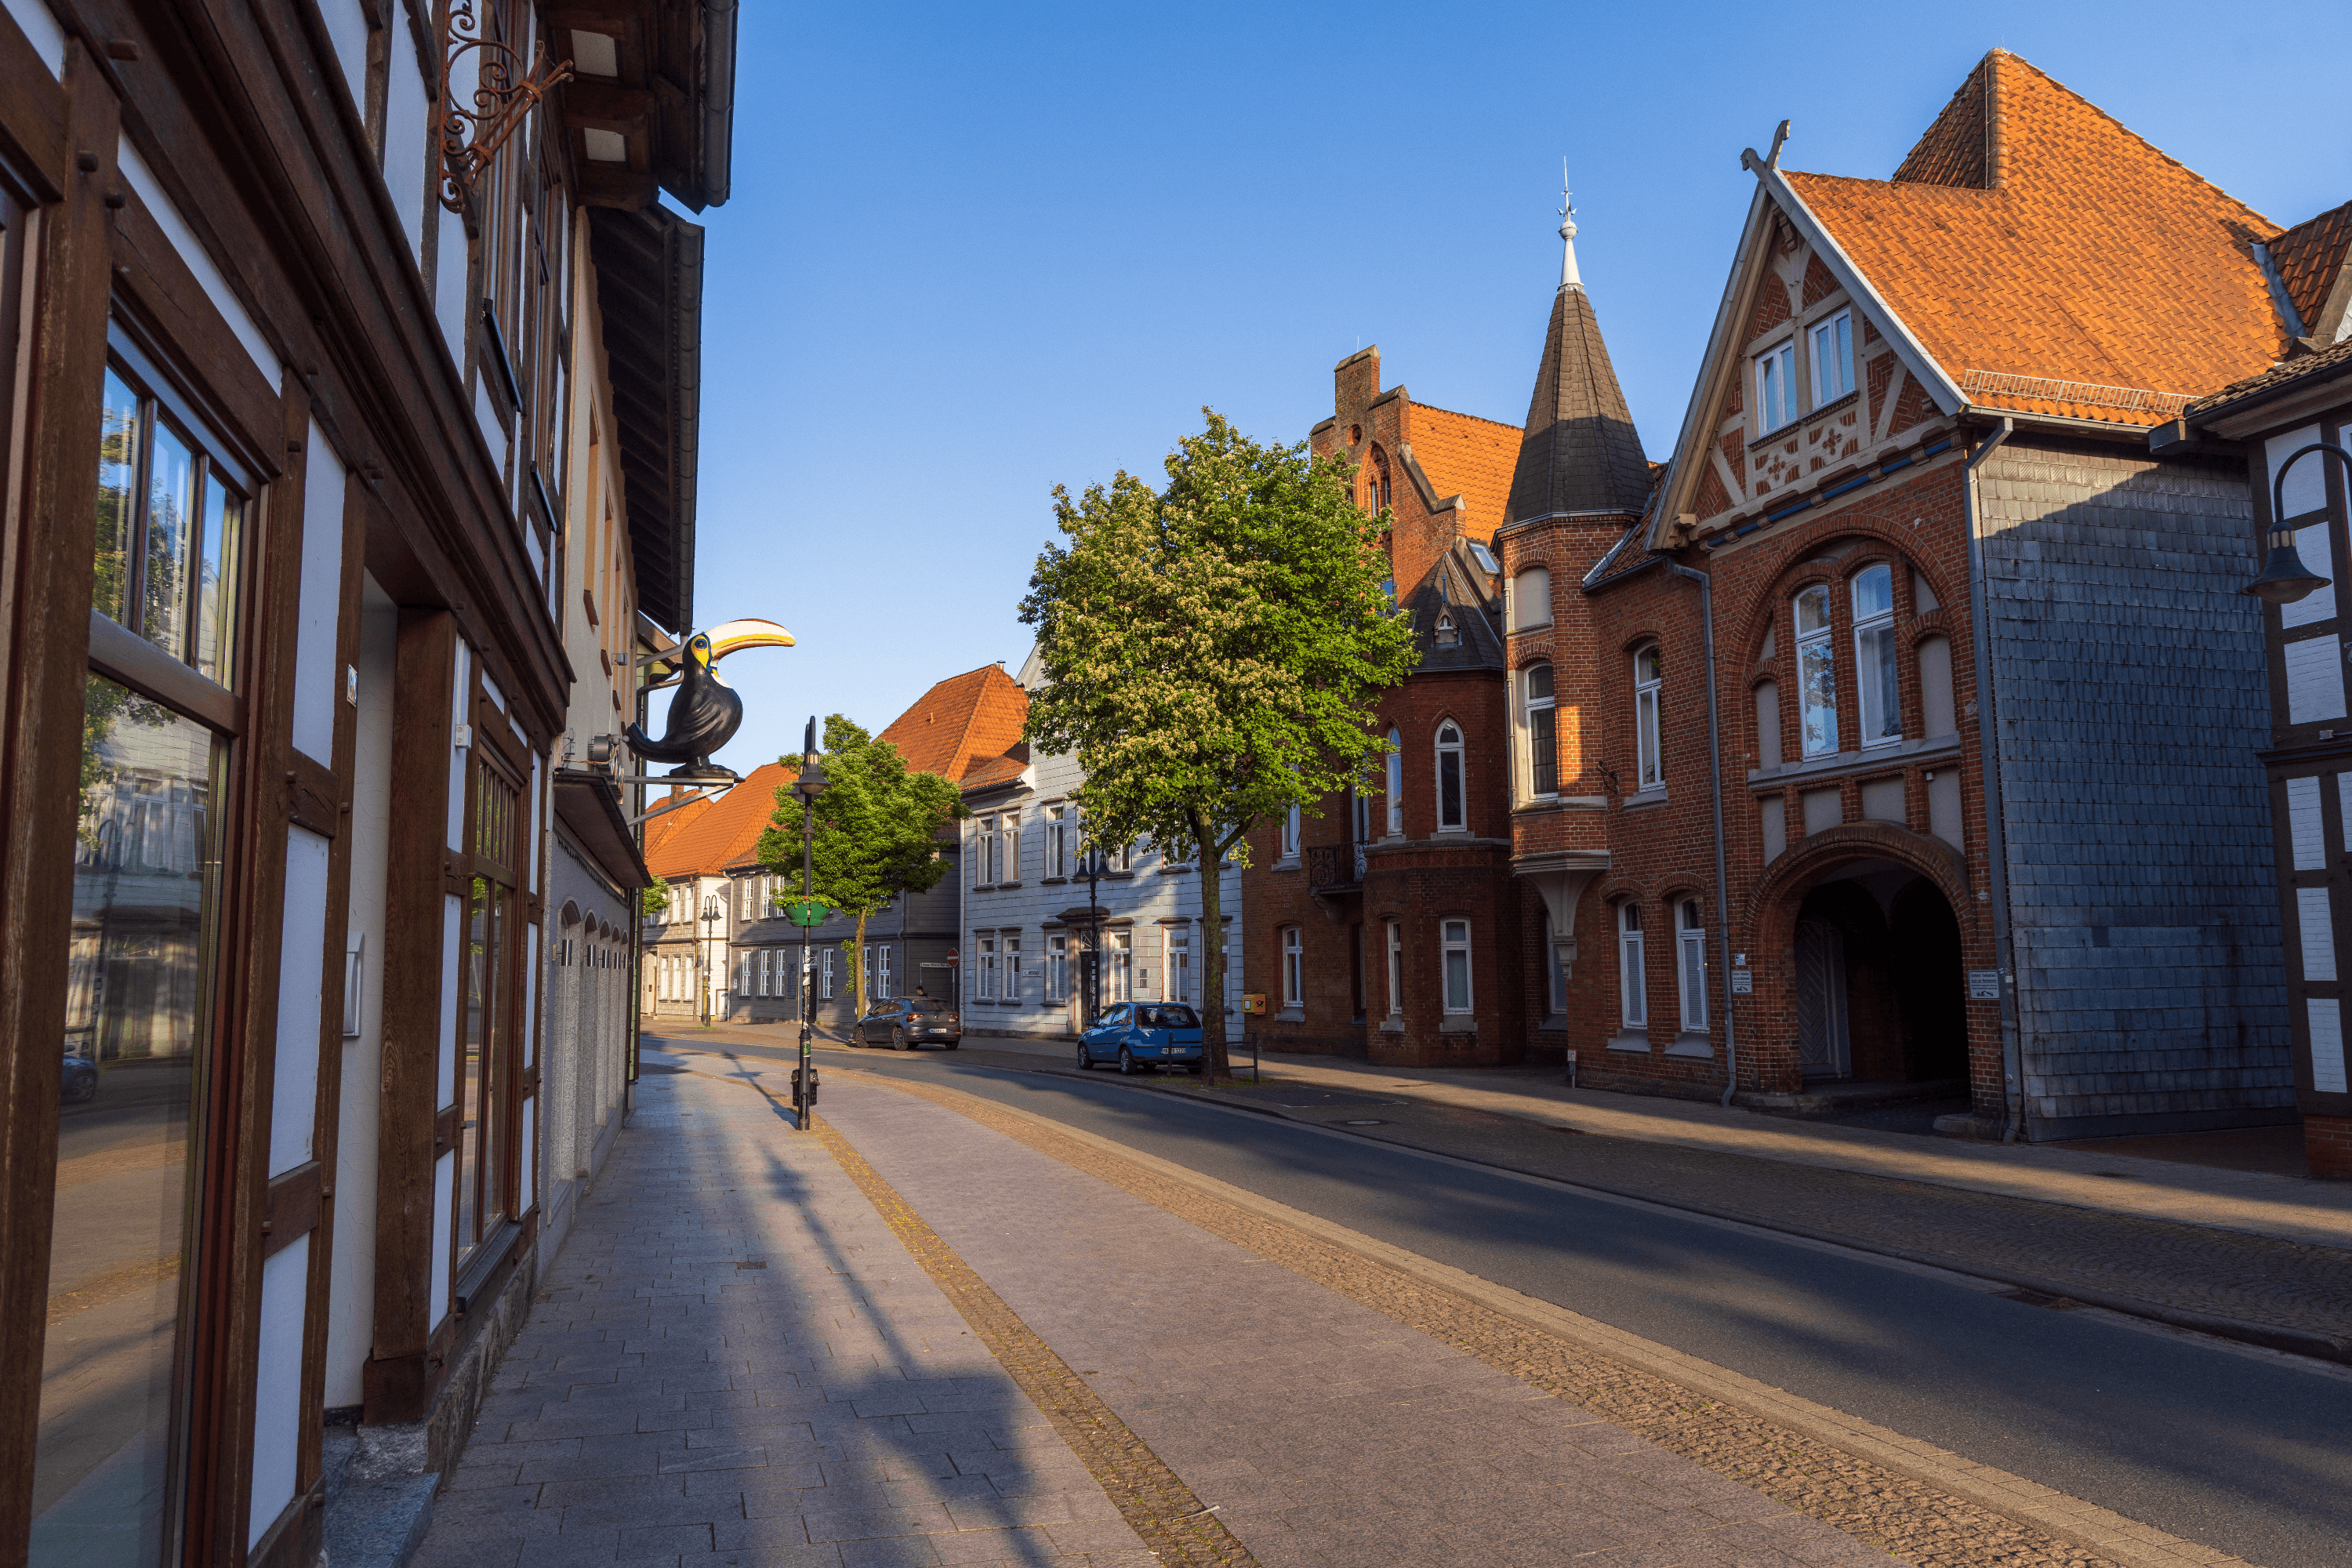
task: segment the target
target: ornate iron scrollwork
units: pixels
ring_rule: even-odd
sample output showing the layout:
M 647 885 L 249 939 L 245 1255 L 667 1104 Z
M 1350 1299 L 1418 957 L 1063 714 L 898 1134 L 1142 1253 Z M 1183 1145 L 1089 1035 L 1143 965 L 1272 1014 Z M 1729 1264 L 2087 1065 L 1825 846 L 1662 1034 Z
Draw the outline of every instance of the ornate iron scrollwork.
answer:
M 542 39 L 530 70 L 516 80 L 520 57 L 510 46 L 482 37 L 472 0 L 452 0 L 443 40 L 444 60 L 441 80 L 443 177 L 441 183 L 441 204 L 451 212 L 464 214 L 467 195 L 505 143 L 547 95 L 575 73 L 572 60 L 550 63 Z M 470 110 L 455 101 L 450 81 L 457 60 L 468 51 L 477 51 L 477 82 Z

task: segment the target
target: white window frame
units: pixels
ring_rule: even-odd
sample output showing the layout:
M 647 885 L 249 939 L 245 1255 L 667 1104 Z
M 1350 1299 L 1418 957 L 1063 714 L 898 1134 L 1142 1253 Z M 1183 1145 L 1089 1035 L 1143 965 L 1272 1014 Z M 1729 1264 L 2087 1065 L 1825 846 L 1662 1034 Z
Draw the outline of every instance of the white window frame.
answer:
M 1282 976 L 1284 1006 L 1303 1009 L 1303 937 L 1301 928 L 1295 926 L 1282 928 Z
M 1442 997 L 1444 1013 L 1458 1016 L 1475 1012 L 1471 922 L 1465 919 L 1449 918 L 1440 921 Z
M 1676 969 L 1681 1031 L 1685 1034 L 1705 1034 L 1709 1026 L 1706 987 L 1706 935 L 1703 914 L 1696 898 L 1686 898 L 1676 902 Z
M 835 963 L 836 952 L 835 948 L 828 946 L 823 952 L 819 1001 L 829 1001 L 835 998 Z
M 877 961 L 869 978 L 869 993 L 874 999 L 885 999 L 894 996 L 894 984 L 891 944 L 885 943 L 877 945 L 875 952 Z
M 1022 880 L 1021 854 L 1021 816 L 1016 813 L 1000 818 L 1003 850 L 1003 881 L 1016 883 Z
M 1812 406 L 1817 409 L 1847 395 L 1854 387 L 1851 310 L 1847 307 L 1809 326 L 1806 332 L 1813 393 Z
M 1800 724 L 1800 753 L 1802 758 L 1832 755 L 1839 752 L 1841 730 L 1834 658 L 1834 596 L 1827 584 L 1811 584 L 1800 589 L 1791 598 L 1792 630 L 1795 634 Z M 1805 601 L 1819 595 L 1821 624 L 1817 629 L 1806 630 L 1803 622 Z M 1827 703 L 1815 702 L 1818 687 L 1813 676 L 1817 669 L 1826 676 Z M 1826 721 L 1817 726 L 1817 715 Z
M 1387 981 L 1388 1016 L 1393 1017 L 1402 1016 L 1403 1010 L 1403 971 L 1402 922 L 1386 921 Z
M 1894 624 L 1894 575 L 1891 564 L 1881 561 L 1855 574 L 1849 585 L 1849 604 L 1853 622 L 1853 641 L 1856 670 L 1859 744 L 1864 749 L 1895 744 L 1902 740 L 1898 658 Z M 1876 576 L 1885 582 L 1885 606 L 1864 617 L 1862 600 L 1864 584 Z M 1865 640 L 1874 638 L 1879 647 L 1875 655 L 1865 657 Z
M 1002 932 L 1001 942 L 1003 962 L 1003 1000 L 1017 1004 L 1022 1000 L 1022 938 L 1018 931 Z
M 1066 850 L 1066 825 L 1064 806 L 1049 806 L 1045 808 L 1044 863 L 1041 875 L 1045 878 L 1066 878 L 1068 874 Z
M 1286 810 L 1282 827 L 1278 858 L 1285 860 L 1297 859 L 1300 853 L 1301 824 L 1301 807 L 1294 803 Z
M 1193 1002 L 1192 945 L 1190 927 L 1179 925 L 1163 928 L 1166 949 L 1166 983 L 1163 988 L 1167 1001 L 1190 1004 Z
M 1391 726 L 1387 734 L 1388 751 L 1386 761 L 1386 826 L 1388 837 L 1398 837 L 1404 834 L 1403 767 L 1401 732 Z
M 1529 666 L 1519 673 L 1519 685 L 1522 696 L 1522 730 L 1526 759 L 1526 785 L 1529 798 L 1554 798 L 1559 794 L 1557 719 L 1557 673 L 1554 665 L 1547 659 Z M 1537 718 L 1538 713 L 1553 714 L 1551 757 L 1552 775 L 1549 790 L 1538 788 L 1539 747 L 1537 742 Z M 1539 670 L 1545 672 L 1549 690 L 1542 696 L 1534 695 L 1534 675 Z
M 1068 938 L 1066 933 L 1047 933 L 1045 938 L 1045 1000 L 1049 1003 L 1066 1002 L 1068 998 Z
M 1434 780 L 1436 787 L 1437 832 L 1467 832 L 1466 759 L 1462 730 L 1458 722 L 1448 719 L 1440 721 L 1433 744 Z M 1445 819 L 1447 763 L 1451 762 L 1454 771 L 1456 819 L 1450 822 Z
M 973 995 L 976 1000 L 994 1000 L 997 994 L 997 945 L 993 933 L 975 933 L 974 946 L 977 962 Z
M 1663 684 L 1663 655 L 1658 644 L 1648 644 L 1636 650 L 1633 657 L 1633 687 L 1637 737 L 1637 790 L 1643 793 L 1664 786 L 1660 713 Z
M 764 948 L 760 951 L 758 965 L 757 994 L 762 996 L 772 995 L 772 950 Z
M 1131 931 L 1114 931 L 1107 934 L 1107 954 L 1109 960 L 1107 979 L 1108 1000 L 1116 1004 L 1133 1001 L 1133 940 Z
M 1647 1029 L 1645 953 L 1639 903 L 1628 899 L 1620 904 L 1617 920 L 1621 1016 L 1625 1031 L 1643 1034 Z
M 1757 433 L 1759 437 L 1789 426 L 1801 416 L 1796 383 L 1796 347 L 1793 335 L 1755 355 L 1753 379 L 1758 419 Z
M 1567 1006 L 1567 977 L 1559 960 L 1559 950 L 1549 910 L 1541 911 L 1541 962 L 1544 967 L 1547 1016 L 1554 1017 L 1564 1016 Z

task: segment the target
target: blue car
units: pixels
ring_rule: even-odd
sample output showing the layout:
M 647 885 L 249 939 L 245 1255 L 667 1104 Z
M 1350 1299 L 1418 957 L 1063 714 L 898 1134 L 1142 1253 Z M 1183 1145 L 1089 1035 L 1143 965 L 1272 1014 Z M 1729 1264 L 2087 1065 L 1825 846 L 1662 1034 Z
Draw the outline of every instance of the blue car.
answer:
M 1101 1061 L 1116 1061 L 1120 1073 L 1131 1075 L 1147 1067 L 1182 1064 L 1194 1074 L 1202 1072 L 1204 1056 L 1201 1020 L 1191 1007 L 1185 1005 L 1122 1003 L 1108 1008 L 1098 1023 L 1080 1035 L 1076 1063 L 1081 1069 L 1090 1068 Z
M 86 1103 L 95 1097 L 99 1085 L 99 1068 L 87 1058 L 68 1050 L 64 1054 L 61 1087 L 61 1099 L 64 1103 Z

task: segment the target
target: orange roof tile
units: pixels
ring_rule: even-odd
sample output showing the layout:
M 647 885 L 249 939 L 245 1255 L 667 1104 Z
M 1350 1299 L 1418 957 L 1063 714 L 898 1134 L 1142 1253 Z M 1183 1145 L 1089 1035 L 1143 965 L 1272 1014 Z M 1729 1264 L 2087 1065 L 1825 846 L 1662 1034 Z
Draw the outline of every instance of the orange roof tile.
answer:
M 731 868 L 752 863 L 760 836 L 769 825 L 777 806 L 777 793 L 791 778 L 780 763 L 772 763 L 756 769 L 728 793 L 714 801 L 691 805 L 669 816 L 684 819 L 656 840 L 649 832 L 646 853 L 648 867 L 656 878 L 667 879 L 719 874 Z
M 1458 493 L 1465 499 L 1463 531 L 1469 537 L 1486 542 L 1504 521 L 1523 433 L 1518 426 L 1417 403 L 1411 409 L 1410 447 L 1440 499 Z
M 2306 332 L 2319 332 L 2323 325 L 2316 319 L 2334 289 L 2352 247 L 2352 203 L 2347 203 L 2299 224 L 2280 236 L 2270 247 L 2273 260 Z
M 1004 755 L 1021 739 L 1028 705 L 1027 692 L 999 666 L 992 664 L 938 682 L 877 737 L 896 746 L 911 770 L 938 773 L 961 784 L 974 765 Z
M 1997 49 L 1987 56 L 1890 182 L 1789 172 L 1789 184 L 1936 360 L 1976 405 L 2147 426 L 2173 417 L 2189 396 L 2263 371 L 2280 353 L 2284 335 L 2249 244 L 2276 237 L 2279 226 L 2209 184 L 2016 56 Z

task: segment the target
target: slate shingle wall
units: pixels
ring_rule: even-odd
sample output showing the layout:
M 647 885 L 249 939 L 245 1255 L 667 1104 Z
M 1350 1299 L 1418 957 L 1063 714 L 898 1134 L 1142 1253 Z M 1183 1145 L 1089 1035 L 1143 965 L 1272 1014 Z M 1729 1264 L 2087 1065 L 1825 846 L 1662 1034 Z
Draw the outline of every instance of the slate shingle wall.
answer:
M 2030 445 L 2018 437 L 1981 470 L 1986 567 L 2020 1018 L 2038 1139 L 2289 1121 L 2294 1106 L 2281 937 L 2265 779 L 2254 752 L 2268 743 L 2268 702 L 2260 605 L 2237 591 L 2258 570 L 2244 475 L 2234 464 L 2143 458 Z

